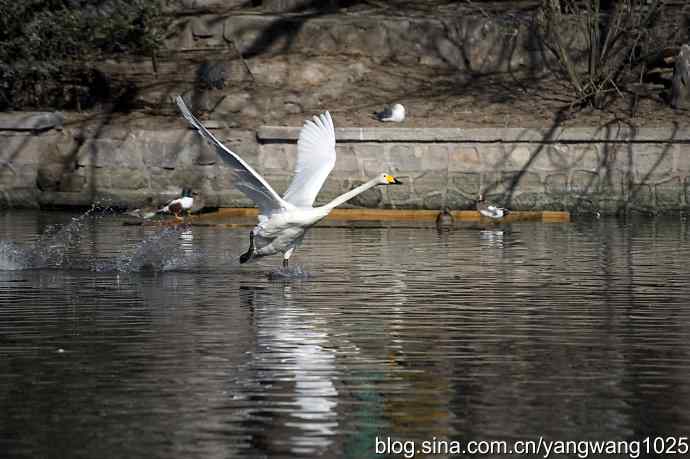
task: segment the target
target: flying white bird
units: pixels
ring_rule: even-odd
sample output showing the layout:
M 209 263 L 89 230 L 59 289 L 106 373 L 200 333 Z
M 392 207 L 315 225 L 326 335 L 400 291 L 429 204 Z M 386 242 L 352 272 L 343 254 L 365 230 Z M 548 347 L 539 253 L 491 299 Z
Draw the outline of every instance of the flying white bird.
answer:
M 380 121 L 385 122 L 403 122 L 405 118 L 405 109 L 402 104 L 396 103 L 392 107 L 386 106 L 383 111 L 374 113 L 375 117 Z
M 328 215 L 332 209 L 371 188 L 378 185 L 400 184 L 401 182 L 389 174 L 383 173 L 363 184 L 343 194 L 324 206 L 312 207 L 313 203 L 324 182 L 335 164 L 336 159 L 334 126 L 330 114 L 327 112 L 306 122 L 300 133 L 297 146 L 298 151 L 294 177 L 282 199 L 261 176 L 239 156 L 223 145 L 190 111 L 181 96 L 176 96 L 176 102 L 184 117 L 212 146 L 229 167 L 234 179 L 234 186 L 254 201 L 259 209 L 258 223 L 249 234 L 249 249 L 240 258 L 240 263 L 245 263 L 253 259 L 279 253 L 283 253 L 283 267 L 287 269 L 289 258 L 301 243 L 307 230 Z
M 491 204 L 486 203 L 484 199 L 484 195 L 480 193 L 476 208 L 481 215 L 495 220 L 500 219 L 509 214 L 511 212 L 505 208 L 501 208 Z

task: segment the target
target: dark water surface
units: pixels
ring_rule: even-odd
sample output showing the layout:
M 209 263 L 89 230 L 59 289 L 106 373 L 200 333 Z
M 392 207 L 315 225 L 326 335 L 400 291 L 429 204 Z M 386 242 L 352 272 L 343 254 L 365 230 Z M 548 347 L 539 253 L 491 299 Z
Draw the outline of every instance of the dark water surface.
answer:
M 271 280 L 266 276 L 281 264 L 277 256 L 240 268 L 235 258 L 246 249 L 246 229 L 195 228 L 169 229 L 123 226 L 120 216 L 78 217 L 61 213 L 0 212 L 0 266 L 10 270 L 0 271 L 0 457 L 89 457 L 94 458 L 375 457 L 375 437 L 420 441 L 438 438 L 463 441 L 493 439 L 628 440 L 690 433 L 690 261 L 689 226 L 678 220 L 604 220 L 565 224 L 521 223 L 497 232 L 470 226 L 440 234 L 430 227 L 316 228 L 291 260 L 311 275 L 303 279 Z

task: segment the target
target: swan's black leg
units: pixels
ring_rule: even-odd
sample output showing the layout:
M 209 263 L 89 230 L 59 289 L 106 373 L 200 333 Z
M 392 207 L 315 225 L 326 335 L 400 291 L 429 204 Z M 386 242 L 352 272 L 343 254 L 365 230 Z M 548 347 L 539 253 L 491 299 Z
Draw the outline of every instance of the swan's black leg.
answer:
M 284 258 L 282 262 L 282 266 L 284 270 L 287 270 L 288 268 L 288 259 L 286 258 Z
M 250 239 L 250 245 L 248 249 L 245 253 L 240 256 L 240 264 L 245 263 L 250 260 L 253 254 L 254 250 L 254 235 L 252 230 L 249 235 Z

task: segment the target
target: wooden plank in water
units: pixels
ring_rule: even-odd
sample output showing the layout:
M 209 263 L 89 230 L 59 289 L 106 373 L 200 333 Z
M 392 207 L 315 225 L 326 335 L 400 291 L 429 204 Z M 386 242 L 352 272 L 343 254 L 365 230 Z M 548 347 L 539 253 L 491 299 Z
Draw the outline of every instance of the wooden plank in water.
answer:
M 387 209 L 334 209 L 326 219 L 331 220 L 367 221 L 376 220 L 412 220 L 431 221 L 435 220 L 439 212 L 438 210 Z M 558 211 L 513 211 L 501 222 L 524 221 L 530 220 L 556 222 L 570 222 L 570 212 Z M 221 208 L 217 212 L 203 215 L 198 217 L 205 219 L 251 217 L 255 217 L 259 211 L 254 208 Z M 451 211 L 457 221 L 484 221 L 479 212 L 472 210 Z
M 326 220 L 363 221 L 434 221 L 440 211 L 435 210 L 384 209 L 334 209 Z M 570 216 L 569 212 L 555 211 L 513 211 L 502 220 L 492 220 L 481 216 L 478 211 L 470 210 L 451 211 L 457 222 L 466 221 L 488 223 L 507 223 L 519 221 L 570 222 Z M 191 224 L 205 224 L 216 223 L 226 227 L 245 227 L 255 225 L 248 220 L 255 218 L 259 210 L 255 208 L 222 208 L 217 211 L 188 217 L 186 221 Z M 179 224 L 179 221 L 160 220 L 145 224 Z M 231 220 L 244 219 L 246 222 L 227 222 Z

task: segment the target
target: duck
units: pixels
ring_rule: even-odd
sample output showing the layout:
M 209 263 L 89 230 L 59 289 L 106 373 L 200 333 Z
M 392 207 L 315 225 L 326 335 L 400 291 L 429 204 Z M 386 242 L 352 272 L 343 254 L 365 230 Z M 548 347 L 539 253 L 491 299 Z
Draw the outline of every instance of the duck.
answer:
M 305 121 L 298 138 L 297 147 L 297 157 L 293 179 L 282 197 L 274 190 L 268 182 L 237 154 L 221 143 L 191 112 L 181 96 L 176 96 L 175 101 L 183 117 L 216 152 L 229 168 L 235 187 L 255 203 L 259 210 L 257 218 L 258 222 L 249 233 L 249 249 L 239 257 L 240 264 L 275 254 L 283 254 L 282 268 L 287 271 L 290 258 L 303 240 L 309 229 L 325 218 L 335 207 L 376 186 L 401 185 L 401 181 L 389 173 L 382 172 L 363 184 L 337 197 L 325 205 L 313 207 L 315 199 L 335 164 L 336 158 L 334 122 L 328 111 Z
M 146 208 L 140 208 L 127 212 L 128 215 L 144 219 L 149 219 L 159 214 L 173 214 L 177 219 L 181 219 L 183 214 L 188 214 L 191 210 L 194 204 L 194 196 L 199 195 L 190 188 L 183 188 L 179 197 L 172 200 L 162 207 L 157 209 L 148 207 Z
M 176 218 L 181 219 L 183 215 L 189 214 L 194 204 L 194 198 L 198 193 L 194 192 L 191 188 L 183 188 L 180 197 L 172 200 L 154 213 L 159 214 L 168 213 L 174 215 Z
M 436 218 L 436 226 L 438 230 L 450 230 L 454 226 L 455 220 L 452 214 L 446 206 L 439 213 Z
M 483 193 L 479 194 L 479 195 L 476 207 L 478 212 L 483 216 L 495 220 L 502 219 L 510 213 L 510 210 L 486 203 Z
M 396 103 L 391 107 L 387 106 L 380 112 L 375 112 L 374 115 L 379 121 L 384 122 L 395 122 L 399 123 L 404 121 L 406 113 L 404 106 L 400 103 Z

